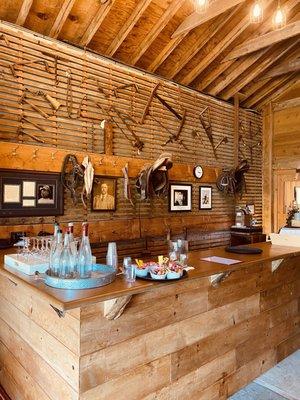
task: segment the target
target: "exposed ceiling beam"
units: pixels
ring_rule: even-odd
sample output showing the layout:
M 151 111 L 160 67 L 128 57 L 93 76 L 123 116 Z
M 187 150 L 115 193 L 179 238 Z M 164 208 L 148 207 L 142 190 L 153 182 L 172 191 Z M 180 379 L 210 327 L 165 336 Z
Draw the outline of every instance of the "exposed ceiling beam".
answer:
M 248 13 L 247 13 L 234 28 L 221 40 L 211 49 L 205 57 L 201 59 L 197 65 L 182 79 L 180 83 L 188 85 L 195 80 L 198 75 L 206 69 L 227 47 L 231 45 L 234 40 L 235 40 L 247 29 L 251 22 L 250 21 Z M 272 2 L 272 0 L 265 0 L 265 7 L 268 7 Z
M 207 91 L 211 94 L 215 96 L 227 87 L 232 82 L 237 78 L 260 58 L 270 50 L 267 48 L 240 60 L 232 60 L 220 63 L 203 77 L 197 86 L 197 90 L 204 91 L 207 87 Z M 272 16 L 266 19 L 255 32 L 256 34 L 264 34 L 269 31 L 270 27 L 272 24 Z M 287 0 L 284 6 L 286 12 L 290 13 L 293 8 L 299 3 L 299 0 Z M 299 19 L 298 13 L 292 21 Z M 233 95 L 241 90 L 242 86 L 233 94 Z M 223 74 L 221 79 L 220 75 Z M 230 71 L 227 73 L 224 71 Z
M 131 65 L 135 65 L 151 45 L 173 17 L 186 0 L 179 0 L 172 2 L 164 13 L 148 33 L 140 44 L 138 45 L 136 50 L 131 58 Z
M 300 97 L 296 97 L 298 98 L 289 99 L 281 102 L 276 103 L 274 106 L 274 111 L 277 111 L 282 110 L 287 108 L 300 107 Z
M 57 38 L 73 6 L 75 2 L 75 0 L 64 0 L 64 1 L 60 8 L 59 12 L 51 29 L 48 36 L 55 38 Z
M 296 21 L 278 30 L 273 31 L 261 36 L 252 39 L 238 46 L 226 57 L 225 57 L 224 61 L 228 61 L 254 52 L 277 43 L 292 37 L 294 37 L 300 34 L 300 21 Z
M 266 97 L 265 97 L 256 104 L 256 108 L 261 109 L 263 106 L 272 101 L 273 103 L 277 99 L 283 95 L 292 87 L 298 82 L 299 82 L 300 76 L 298 75 L 286 79 L 286 77 L 283 83 L 279 83 L 275 89 L 271 94 Z
M 293 60 L 286 62 L 283 63 L 277 67 L 271 68 L 273 69 L 266 73 L 258 80 L 263 80 L 269 78 L 278 76 L 286 74 L 291 72 L 295 72 L 300 70 L 300 58 L 295 59 L 297 60 Z
M 221 19 L 220 17 L 213 23 L 209 25 L 203 34 L 199 34 L 194 44 L 188 48 L 184 55 L 184 57 L 180 59 L 178 63 L 175 64 L 173 68 L 168 71 L 168 74 L 163 76 L 169 79 L 173 79 L 188 63 L 192 59 L 209 41 L 212 37 L 223 29 L 237 11 L 235 10 L 229 14 L 226 18 Z
M 33 0 L 23 0 L 22 5 L 17 18 L 16 23 L 18 25 L 23 26 L 29 13 L 31 7 L 33 2 Z
M 90 42 L 97 31 L 112 7 L 116 0 L 111 0 L 106 2 L 100 6 L 98 11 L 95 15 L 92 20 L 89 24 L 87 28 L 79 42 L 79 45 L 83 46 L 87 46 Z
M 248 70 L 246 74 L 242 75 L 240 79 L 235 83 L 231 85 L 228 84 L 228 88 L 223 92 L 221 97 L 225 100 L 229 100 L 235 93 L 240 91 L 247 85 L 252 82 L 261 74 L 268 68 L 278 61 L 282 57 L 286 55 L 290 51 L 295 48 L 297 53 L 297 47 L 300 42 L 299 38 L 296 43 L 291 40 L 290 43 L 280 44 L 275 45 L 273 49 L 268 49 L 269 57 L 263 57 L 259 61 L 259 57 L 255 66 Z M 242 71 L 238 67 L 237 69 L 238 75 L 230 75 L 232 79 L 235 76 L 237 79 L 239 75 L 246 71 L 246 69 Z M 265 55 L 266 51 L 262 49 L 263 55 Z M 245 64 L 247 61 L 245 59 Z
M 117 51 L 135 25 L 142 15 L 151 2 L 153 0 L 141 0 L 137 5 L 133 11 L 130 16 L 122 27 L 118 34 L 117 34 L 112 42 L 106 52 L 106 55 L 111 56 L 113 56 Z
M 172 38 L 175 38 L 186 32 L 188 32 L 198 26 L 204 23 L 221 14 L 227 10 L 245 1 L 246 0 L 218 0 L 211 3 L 205 13 L 201 14 L 195 12 L 187 17 L 172 35 Z

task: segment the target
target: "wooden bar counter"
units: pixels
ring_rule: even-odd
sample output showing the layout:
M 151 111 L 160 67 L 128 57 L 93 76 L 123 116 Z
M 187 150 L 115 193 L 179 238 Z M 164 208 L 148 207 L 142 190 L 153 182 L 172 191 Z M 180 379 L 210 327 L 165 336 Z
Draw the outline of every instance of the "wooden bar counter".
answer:
M 120 276 L 110 285 L 97 289 L 72 292 L 45 287 L 42 280 L 16 273 L 1 264 L 0 273 L 0 382 L 12 399 L 45 400 L 126 400 L 225 399 L 299 347 L 300 343 L 299 315 L 300 279 L 300 249 L 262 243 L 254 246 L 264 249 L 261 255 L 240 255 L 226 253 L 222 248 L 190 253 L 190 262 L 195 268 L 186 279 L 173 283 L 155 283 L 138 280 L 133 284 L 127 284 Z M 109 320 L 106 313 L 117 302 L 130 295 L 131 299 L 119 319 Z M 206 262 L 199 258 L 214 255 L 241 260 L 243 262 L 229 266 Z M 212 276 L 217 279 L 212 283 Z

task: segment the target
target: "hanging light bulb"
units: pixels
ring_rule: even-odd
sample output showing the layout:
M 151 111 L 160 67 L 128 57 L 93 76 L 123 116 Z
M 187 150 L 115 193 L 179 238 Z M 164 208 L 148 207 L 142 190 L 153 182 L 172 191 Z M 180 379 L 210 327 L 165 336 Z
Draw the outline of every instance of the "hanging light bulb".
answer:
M 196 12 L 201 13 L 205 12 L 208 7 L 209 3 L 209 0 L 195 0 L 195 8 Z
M 286 24 L 286 14 L 284 10 L 281 6 L 280 1 L 278 1 L 278 6 L 275 12 L 273 19 L 273 25 L 275 29 L 279 29 L 284 27 Z
M 262 1 L 256 0 L 253 5 L 251 10 L 250 21 L 253 23 L 261 23 L 263 19 L 263 8 L 261 2 Z

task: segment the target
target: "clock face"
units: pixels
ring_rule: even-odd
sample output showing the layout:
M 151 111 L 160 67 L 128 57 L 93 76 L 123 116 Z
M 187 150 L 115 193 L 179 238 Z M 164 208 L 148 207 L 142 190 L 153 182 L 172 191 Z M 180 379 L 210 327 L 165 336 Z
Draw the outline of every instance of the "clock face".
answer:
M 203 175 L 203 169 L 200 165 L 196 165 L 198 166 L 195 166 L 194 171 L 194 176 L 198 179 L 200 179 Z

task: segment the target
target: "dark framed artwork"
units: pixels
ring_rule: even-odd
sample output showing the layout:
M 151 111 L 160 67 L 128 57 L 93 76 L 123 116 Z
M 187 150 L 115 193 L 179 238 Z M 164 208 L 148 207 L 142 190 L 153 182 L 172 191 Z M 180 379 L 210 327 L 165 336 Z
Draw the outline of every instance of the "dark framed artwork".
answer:
M 199 189 L 199 209 L 202 210 L 211 210 L 212 208 L 212 187 L 210 186 L 200 186 Z
M 8 170 L 0 169 L 0 217 L 35 216 L 54 216 L 63 214 L 63 190 L 59 173 L 43 173 L 32 171 Z
M 95 176 L 94 179 L 92 192 L 91 205 L 92 211 L 116 211 L 116 204 L 117 200 L 116 197 L 117 179 L 112 177 L 100 176 Z
M 190 184 L 170 184 L 169 195 L 169 211 L 174 212 L 192 211 L 192 185 Z

